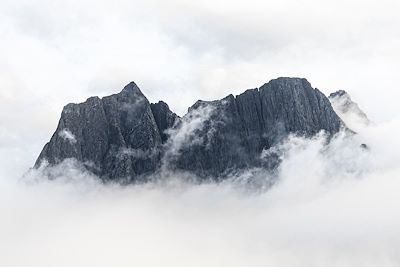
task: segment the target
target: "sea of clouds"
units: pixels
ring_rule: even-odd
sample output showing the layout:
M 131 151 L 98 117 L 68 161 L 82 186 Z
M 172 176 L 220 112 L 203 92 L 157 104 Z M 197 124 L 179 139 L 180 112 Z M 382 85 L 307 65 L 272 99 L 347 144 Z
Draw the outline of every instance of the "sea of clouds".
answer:
M 326 137 L 322 134 L 310 139 L 291 136 L 273 150 L 264 153 L 276 153 L 283 159 L 277 173 L 272 174 L 258 170 L 253 170 L 235 175 L 220 183 L 211 182 L 195 183 L 182 174 L 170 172 L 153 182 L 127 186 L 101 183 L 97 178 L 69 160 L 56 167 L 28 171 L 23 177 L 12 177 L 0 180 L 0 266 L 241 266 L 400 266 L 400 215 L 399 211 L 400 195 L 400 159 L 399 120 L 377 124 L 359 125 L 357 135 L 351 136 L 341 132 L 326 145 Z M 49 175 L 58 179 L 48 181 Z M 360 144 L 368 144 L 366 149 Z
M 399 17 L 400 0 L 279 1 L 207 0 L 200 1 L 164 0 L 83 0 L 75 1 L 53 0 L 2 0 L 0 11 L 0 209 L 0 267 L 164 266 L 400 266 L 400 195 L 400 120 L 392 120 L 398 117 L 398 73 L 400 58 Z M 368 116 L 385 122 L 365 126 L 353 121 L 345 121 L 358 135 L 347 139 L 341 133 L 325 148 L 323 134 L 310 140 L 290 136 L 276 151 L 283 161 L 275 176 L 255 170 L 236 175 L 221 183 L 193 184 L 182 173 L 164 173 L 162 181 L 133 186 L 105 185 L 70 161 L 54 168 L 23 173 L 34 161 L 56 125 L 63 105 L 95 95 L 109 95 L 132 79 L 145 89 L 151 102 L 163 99 L 179 114 L 184 114 L 188 105 L 199 99 L 219 99 L 230 93 L 236 94 L 279 76 L 305 76 L 324 92 L 352 88 L 352 96 L 368 108 Z M 175 141 L 196 141 L 188 134 L 198 121 L 192 121 L 181 135 L 175 135 Z M 122 148 L 121 155 L 142 156 L 141 152 Z M 74 143 L 74 135 L 66 130 L 60 135 Z M 56 180 L 46 180 L 50 173 Z M 359 147 L 365 143 L 368 150 Z

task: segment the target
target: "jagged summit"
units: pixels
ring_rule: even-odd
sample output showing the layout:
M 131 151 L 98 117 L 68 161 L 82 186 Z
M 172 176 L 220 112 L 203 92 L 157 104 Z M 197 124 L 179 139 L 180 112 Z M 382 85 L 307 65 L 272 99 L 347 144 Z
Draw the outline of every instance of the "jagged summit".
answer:
M 132 81 L 126 85 L 121 92 L 121 93 L 126 92 L 130 92 L 143 94 L 142 93 L 141 91 L 134 81 Z
M 339 90 L 335 92 L 334 92 L 329 95 L 329 98 L 341 97 L 349 94 L 344 90 Z
M 256 89 L 250 89 L 236 96 L 230 95 L 220 100 L 208 101 L 198 101 L 191 107 L 186 115 L 181 118 L 171 111 L 166 103 L 162 101 L 151 105 L 135 83 L 131 82 L 119 93 L 102 98 L 94 97 L 90 98 L 84 103 L 67 105 L 62 113 L 58 126 L 49 143 L 45 145 L 35 165 L 37 168 L 44 160 L 53 165 L 69 158 L 74 158 L 83 164 L 87 169 L 106 180 L 123 180 L 137 181 L 162 168 L 192 172 L 200 177 L 222 178 L 231 172 L 255 167 L 260 168 L 272 167 L 272 164 L 261 157 L 263 150 L 270 148 L 289 134 L 294 133 L 310 137 L 323 130 L 330 135 L 337 133 L 345 125 L 333 109 L 328 99 L 318 89 L 314 89 L 306 79 L 282 77 L 271 81 Z
M 305 84 L 311 85 L 310 84 L 307 79 L 298 77 L 279 77 L 274 79 L 273 79 L 263 85 L 263 86 L 269 84 L 286 84 L 286 85 L 290 84 L 292 86 L 296 86 L 294 85 L 301 86 Z
M 303 78 L 293 77 L 278 77 L 280 78 L 273 79 L 263 85 L 259 88 L 249 89 L 246 90 L 242 93 L 238 95 L 234 96 L 230 94 L 220 100 L 213 100 L 209 101 L 203 100 L 197 100 L 196 103 L 189 107 L 189 111 L 200 106 L 207 104 L 215 104 L 221 101 L 225 101 L 231 98 L 236 98 L 234 99 L 240 98 L 244 95 L 250 95 L 255 93 L 259 93 L 264 90 L 271 90 L 277 93 L 283 93 L 281 91 L 285 91 L 291 93 L 298 93 L 302 91 L 309 90 L 307 91 L 314 90 L 319 90 L 313 88 L 307 79 Z
M 152 102 L 151 106 L 150 104 L 152 112 L 160 134 L 162 142 L 164 143 L 167 141 L 168 137 L 166 133 L 166 131 L 174 126 L 179 120 L 179 116 L 172 112 L 169 108 L 168 104 L 162 101 L 158 101 L 160 102 L 153 104 Z
M 350 128 L 356 130 L 363 126 L 369 125 L 371 123 L 366 114 L 358 105 L 358 104 L 353 101 L 348 93 L 344 90 L 340 90 L 330 94 L 329 99 L 331 102 L 333 107 L 336 112 L 345 122 Z

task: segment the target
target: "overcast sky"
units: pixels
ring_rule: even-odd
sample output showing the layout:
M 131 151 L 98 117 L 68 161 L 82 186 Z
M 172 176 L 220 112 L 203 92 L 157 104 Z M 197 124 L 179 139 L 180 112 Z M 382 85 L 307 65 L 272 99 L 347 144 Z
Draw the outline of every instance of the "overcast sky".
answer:
M 398 80 L 400 65 L 400 0 L 190 0 L 0 0 L 0 238 L 0 266 L 46 267 L 51 266 L 275 266 L 400 266 L 400 215 L 399 211 L 400 195 L 400 114 Z M 45 170 L 58 176 L 54 182 L 43 178 L 43 170 L 34 170 L 26 174 L 25 183 L 20 181 L 21 174 L 31 167 L 56 128 L 63 106 L 70 102 L 82 102 L 94 95 L 103 96 L 119 92 L 129 81 L 135 81 L 152 103 L 163 99 L 181 116 L 198 99 L 211 100 L 242 92 L 246 89 L 258 87 L 279 76 L 305 77 L 325 94 L 341 89 L 346 90 L 375 123 L 357 130 L 358 134 L 349 139 L 340 134 L 327 145 L 322 135 L 311 139 L 291 138 L 277 148 L 283 158 L 276 182 L 267 192 L 255 192 L 245 186 L 249 180 L 270 181 L 266 172 L 257 177 L 250 172 L 219 184 L 190 185 L 177 173 L 159 183 L 122 187 L 100 184 L 89 174 L 73 167 L 67 162 Z M 369 150 L 360 149 L 359 143 L 368 144 Z
M 102 96 L 118 92 L 130 81 L 135 81 L 152 102 L 162 99 L 175 111 L 181 115 L 198 99 L 217 99 L 231 93 L 238 94 L 246 89 L 260 86 L 271 79 L 281 76 L 295 76 L 307 78 L 313 86 L 326 93 L 341 89 L 346 89 L 374 121 L 392 120 L 399 117 L 398 98 L 398 71 L 400 67 L 399 0 L 351 0 L 319 1 L 315 0 L 243 1 L 206 0 L 202 1 L 164 0 L 129 1 L 75 0 L 64 1 L 50 0 L 1 0 L 0 11 L 0 155 L 4 163 L 18 171 L 30 166 L 55 129 L 63 106 L 70 102 L 81 102 L 93 94 Z

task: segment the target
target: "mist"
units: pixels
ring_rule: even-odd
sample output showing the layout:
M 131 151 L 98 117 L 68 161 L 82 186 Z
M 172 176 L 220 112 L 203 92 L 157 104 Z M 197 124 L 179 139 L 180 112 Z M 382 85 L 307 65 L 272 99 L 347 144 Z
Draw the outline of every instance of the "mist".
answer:
M 400 262 L 398 252 L 400 248 L 400 215 L 398 211 L 400 180 L 399 152 L 400 142 L 397 137 L 400 129 L 399 120 L 366 126 L 353 136 L 340 132 L 327 144 L 326 136 L 322 133 L 311 139 L 294 136 L 289 137 L 271 151 L 264 153 L 277 153 L 282 161 L 278 171 L 273 175 L 265 171 L 253 170 L 236 174 L 222 182 L 195 183 L 182 173 L 167 173 L 164 178 L 143 184 L 124 186 L 118 184 L 104 183 L 72 161 L 65 161 L 57 166 L 28 171 L 23 177 L 10 177 L 1 180 L 0 207 L 1 212 L 0 231 L 0 250 L 2 254 L 0 265 L 5 266 L 214 266 L 398 266 Z M 368 149 L 360 147 L 362 143 L 368 144 Z M 49 181 L 48 176 L 57 178 Z
M 118 0 L 114 1 L 98 0 L 2 0 L 0 10 L 0 209 L 0 266 L 10 267 L 149 266 L 300 266 L 400 266 L 400 152 L 400 131 L 398 73 L 400 67 L 399 0 L 357 0 L 317 1 L 313 0 L 247 1 Z M 199 182 L 196 176 L 167 169 L 168 161 L 163 162 L 161 173 L 142 184 L 123 185 L 103 182 L 72 159 L 55 166 L 29 170 L 55 129 L 63 106 L 96 95 L 100 97 L 118 92 L 127 83 L 134 80 L 153 103 L 163 99 L 176 114 L 184 115 L 188 107 L 199 99 L 208 100 L 220 99 L 229 94 L 238 94 L 249 88 L 255 88 L 278 76 L 305 77 L 325 94 L 345 88 L 374 122 L 366 124 L 359 117 L 336 110 L 347 126 L 358 134 L 351 135 L 341 132 L 328 142 L 323 132 L 311 139 L 291 135 L 272 149 L 263 151 L 261 157 L 277 156 L 282 164 L 273 174 L 258 168 L 235 173 L 221 182 Z M 168 159 L 174 160 L 183 145 L 197 143 L 195 130 L 202 125 L 206 115 L 194 113 L 184 121 L 179 132 L 170 132 Z M 145 158 L 154 152 L 121 147 L 118 155 Z M 77 139 L 67 128 L 59 136 L 73 143 Z

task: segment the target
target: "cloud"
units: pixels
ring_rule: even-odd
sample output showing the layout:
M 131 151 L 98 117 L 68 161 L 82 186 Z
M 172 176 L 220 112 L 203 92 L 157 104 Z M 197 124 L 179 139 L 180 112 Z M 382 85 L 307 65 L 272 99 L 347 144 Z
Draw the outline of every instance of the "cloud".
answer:
M 205 123 L 213 114 L 215 112 L 215 108 L 213 105 L 206 103 L 202 103 L 198 102 L 201 103 L 196 108 L 192 108 L 179 122 L 176 126 L 166 131 L 169 138 L 166 144 L 165 143 L 166 150 L 165 154 L 163 158 L 163 167 L 168 169 L 169 162 L 174 160 L 181 155 L 182 150 L 191 146 L 198 144 L 202 144 L 204 140 L 196 134 L 203 129 L 204 129 Z
M 120 266 L 250 266 L 397 266 L 400 262 L 397 251 L 400 245 L 399 230 L 400 217 L 396 212 L 399 199 L 398 191 L 400 186 L 399 178 L 398 154 L 389 152 L 400 149 L 397 135 L 400 129 L 400 123 L 396 121 L 391 123 L 368 126 L 355 137 L 340 133 L 327 146 L 324 134 L 308 139 L 292 136 L 277 147 L 282 163 L 275 177 L 259 170 L 250 170 L 219 183 L 194 184 L 178 173 L 168 173 L 168 178 L 139 185 L 123 186 L 116 184 L 104 184 L 73 161 L 66 161 L 57 166 L 30 171 L 19 183 L 14 179 L 1 179 L 0 208 L 1 212 L 0 233 L 2 237 L 0 248 L 4 253 L 0 263 L 6 266 L 108 266 L 112 264 Z M 272 187 L 255 190 L 250 185 L 255 179 L 260 179 L 267 183 L 271 179 L 276 179 Z M 371 147 L 367 150 L 360 147 L 362 141 Z M 59 177 L 54 180 L 46 180 L 48 176 Z
M 77 141 L 75 136 L 72 132 L 67 129 L 62 129 L 58 134 L 60 137 L 69 142 L 72 144 L 76 143 Z
M 156 155 L 157 155 L 158 152 L 157 149 L 151 150 L 135 149 L 124 147 L 119 150 L 118 155 L 119 157 L 123 157 L 128 156 L 135 159 L 146 159 L 151 158 Z
M 400 262 L 398 254 L 400 243 L 398 206 L 399 200 L 399 137 L 397 74 L 399 67 L 399 0 L 367 1 L 358 0 L 327 2 L 285 0 L 281 1 L 209 1 L 78 1 L 11 1 L 5 0 L 0 11 L 0 126 L 0 249 L 3 253 L 0 263 L 5 266 L 224 266 L 397 266 Z M 74 162 L 66 162 L 46 173 L 32 171 L 20 182 L 20 174 L 31 166 L 56 127 L 62 107 L 69 102 L 80 102 L 94 95 L 105 96 L 119 91 L 133 79 L 152 102 L 162 99 L 181 115 L 198 99 L 212 100 L 253 88 L 279 76 L 302 76 L 325 93 L 345 88 L 376 124 L 360 128 L 354 140 L 338 136 L 326 149 L 322 135 L 310 141 L 292 136 L 275 151 L 284 161 L 275 177 L 256 169 L 240 173 L 219 184 L 191 185 L 186 174 L 168 173 L 168 180 L 134 186 L 104 185 Z M 191 139 L 191 132 L 202 124 L 188 124 L 176 141 Z M 43 176 L 57 176 L 55 181 L 47 181 Z M 362 143 L 369 144 L 366 152 L 358 146 Z
M 361 130 L 367 125 L 371 123 L 367 116 L 360 108 L 357 103 L 353 102 L 351 98 L 347 93 L 343 92 L 343 94 L 341 95 L 330 96 L 329 99 L 335 111 L 344 122 L 346 126 L 355 131 Z
M 255 88 L 277 76 L 298 76 L 305 77 L 325 93 L 345 88 L 375 122 L 397 118 L 397 71 L 400 62 L 398 30 L 399 18 L 396 12 L 400 2 L 393 0 L 383 0 L 377 9 L 376 2 L 359 0 L 327 2 L 285 0 L 280 2 L 250 1 L 231 1 L 229 5 L 223 0 L 201 2 L 174 0 L 129 1 L 121 0 L 111 2 L 87 0 L 76 2 L 58 0 L 16 1 L 4 0 L 0 12 L 0 32 L 3 37 L 0 46 L 0 124 L 5 126 L 0 133 L 0 157 L 5 158 L 18 158 L 13 168 L 22 172 L 32 165 L 44 144 L 49 140 L 56 126 L 63 106 L 71 102 L 81 102 L 93 95 L 105 96 L 120 91 L 129 81 L 134 80 L 152 103 L 162 99 L 178 114 L 183 115 L 189 106 L 199 99 L 210 100 L 222 98 L 231 93 L 238 94 L 249 88 Z M 32 151 L 28 156 L 23 156 L 14 149 Z

